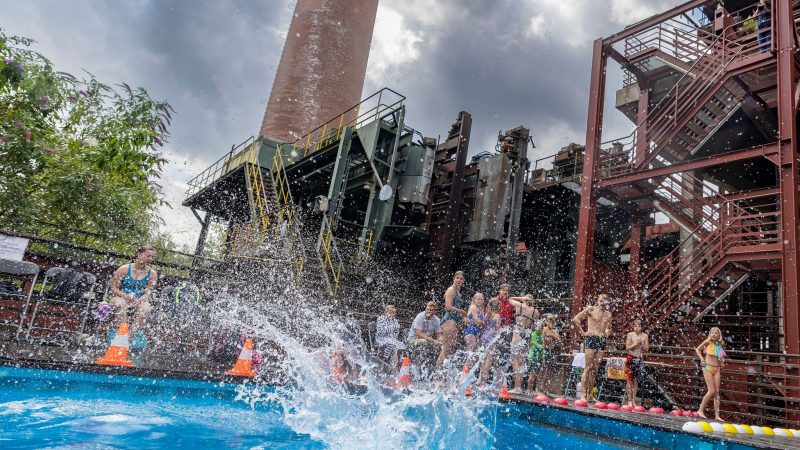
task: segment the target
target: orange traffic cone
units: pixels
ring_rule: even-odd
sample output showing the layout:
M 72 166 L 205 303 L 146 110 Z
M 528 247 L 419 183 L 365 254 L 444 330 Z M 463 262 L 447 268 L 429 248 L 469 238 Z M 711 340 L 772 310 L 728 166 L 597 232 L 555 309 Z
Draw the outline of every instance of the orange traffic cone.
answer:
M 506 383 L 505 385 L 504 383 L 499 394 L 499 399 L 510 399 L 510 395 L 508 391 Z
M 466 362 L 463 366 L 461 376 L 460 374 L 458 385 L 459 383 L 459 386 L 465 382 L 467 378 L 469 372 L 469 368 Z M 467 386 L 465 392 L 465 396 L 469 397 L 469 396 L 473 395 L 469 386 Z
M 408 356 L 405 356 L 403 359 L 401 368 L 399 373 L 399 377 L 396 384 L 397 388 L 406 389 L 410 387 L 410 360 Z
M 253 346 L 252 339 L 246 339 L 245 343 L 242 349 L 233 369 L 227 371 L 227 374 L 235 376 L 240 376 L 255 377 L 256 373 L 252 369 L 252 364 Z
M 117 366 L 124 366 L 128 367 L 133 366 L 133 362 L 127 359 L 127 357 L 129 346 L 129 341 L 128 337 L 129 327 L 127 323 L 123 322 L 118 329 L 116 334 L 109 347 L 104 357 L 96 358 L 95 364 Z

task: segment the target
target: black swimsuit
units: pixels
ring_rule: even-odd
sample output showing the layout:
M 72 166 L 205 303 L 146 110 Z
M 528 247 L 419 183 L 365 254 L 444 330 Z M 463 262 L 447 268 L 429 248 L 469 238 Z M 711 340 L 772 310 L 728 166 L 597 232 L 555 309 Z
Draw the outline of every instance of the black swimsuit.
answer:
M 594 335 L 589 335 L 591 336 L 587 336 L 585 343 L 586 348 L 594 350 L 606 350 L 606 337 Z

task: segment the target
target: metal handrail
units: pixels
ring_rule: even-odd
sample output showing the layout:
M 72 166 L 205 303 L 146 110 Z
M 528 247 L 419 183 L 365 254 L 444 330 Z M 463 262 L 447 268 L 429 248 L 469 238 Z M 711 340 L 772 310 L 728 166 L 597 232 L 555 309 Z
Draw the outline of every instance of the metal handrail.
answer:
M 344 128 L 359 128 L 371 123 L 382 119 L 390 115 L 401 107 L 407 98 L 386 86 L 311 131 L 291 143 L 281 144 L 280 146 L 291 146 L 291 159 L 305 157 L 341 139 Z M 384 102 L 384 96 L 394 96 L 392 103 Z M 375 105 L 371 107 L 368 106 L 374 101 Z
M 322 260 L 322 267 L 323 273 L 333 296 L 337 295 L 342 270 L 344 265 L 333 235 L 333 218 L 326 215 L 323 219 L 320 233 L 318 249 Z
M 682 258 L 678 258 L 682 245 L 678 246 L 658 264 L 663 270 L 653 270 L 641 283 L 651 292 L 639 306 L 639 313 L 647 317 L 656 317 L 654 324 L 666 319 L 683 301 L 675 301 L 672 308 L 666 308 L 672 295 L 680 291 L 679 300 L 691 293 L 689 288 L 701 277 L 707 274 L 707 270 L 723 260 L 726 256 L 729 249 L 736 246 L 775 244 L 780 242 L 780 233 L 776 226 L 780 224 L 780 211 L 770 213 L 748 214 L 726 218 L 726 224 L 713 232 L 695 246 L 689 254 Z M 772 221 L 761 221 L 763 227 L 776 227 L 776 229 L 763 229 L 753 232 L 748 221 L 761 219 L 768 216 L 774 217 Z M 660 274 L 664 274 L 649 286 L 648 280 Z
M 694 103 L 707 93 L 705 88 L 715 85 L 727 71 L 727 67 L 736 60 L 751 56 L 753 50 L 759 51 L 762 46 L 755 38 L 757 33 L 752 33 L 729 40 L 728 35 L 734 33 L 735 27 L 741 27 L 746 18 L 722 30 L 706 48 L 708 50 L 716 50 L 722 57 L 712 57 L 704 52 L 703 56 L 696 59 L 692 65 L 655 107 L 649 110 L 647 119 L 648 131 L 647 147 L 650 154 L 660 148 L 659 140 L 669 135 L 676 123 L 681 121 L 686 112 L 692 110 Z M 605 165 L 602 163 L 610 158 L 601 158 L 601 164 L 609 173 L 620 174 L 634 170 L 632 157 L 635 153 L 637 143 L 635 139 L 631 139 L 643 124 L 639 124 L 628 136 L 603 143 L 606 144 L 631 140 L 632 144 L 625 153 L 627 162 L 621 164 Z M 709 74 L 716 64 L 721 69 L 713 74 Z M 681 87 L 684 83 L 686 85 L 681 99 Z M 710 34 L 698 28 L 697 33 Z M 612 163 L 619 161 L 619 157 L 612 159 Z M 770 27 L 759 32 L 771 31 Z M 731 57 L 726 60 L 726 54 Z
M 196 194 L 224 175 L 236 169 L 246 162 L 250 152 L 255 146 L 255 136 L 250 136 L 241 143 L 232 147 L 229 153 L 225 154 L 209 167 L 193 178 L 188 183 L 189 187 L 186 192 L 186 197 L 189 198 Z M 237 152 L 238 148 L 242 150 Z

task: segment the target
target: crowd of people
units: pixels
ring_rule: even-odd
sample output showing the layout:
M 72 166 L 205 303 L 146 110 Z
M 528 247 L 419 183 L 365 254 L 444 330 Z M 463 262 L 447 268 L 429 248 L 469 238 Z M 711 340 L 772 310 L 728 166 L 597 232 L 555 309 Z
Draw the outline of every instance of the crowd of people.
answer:
M 428 301 L 425 307 L 413 320 L 405 340 L 401 340 L 401 332 L 394 305 L 386 305 L 384 314 L 377 318 L 375 342 L 380 356 L 390 370 L 397 370 L 401 355 L 407 355 L 418 365 L 430 367 L 434 373 L 442 374 L 449 361 L 458 355 L 469 368 L 479 363 L 476 387 L 484 386 L 493 378 L 504 385 L 508 379 L 513 385 L 509 393 L 537 395 L 547 393 L 547 383 L 555 377 L 562 353 L 573 354 L 561 337 L 570 331 L 561 329 L 556 314 L 541 314 L 532 295 L 510 296 L 511 288 L 506 282 L 498 286 L 498 293 L 487 301 L 483 293 L 475 292 L 467 304 L 461 291 L 465 281 L 464 272 L 458 271 L 443 296 L 444 314 L 439 318 L 437 301 Z M 571 318 L 575 334 L 582 337 L 583 371 L 575 392 L 579 398 L 591 401 L 597 396 L 595 385 L 612 330 L 613 316 L 610 307 L 610 296 L 599 293 L 595 302 Z M 626 356 L 624 370 L 626 385 L 625 402 L 635 408 L 640 385 L 648 377 L 644 357 L 650 350 L 649 335 L 643 331 L 641 320 L 634 320 L 631 331 L 626 334 L 624 344 Z M 719 420 L 719 403 L 720 369 L 725 359 L 721 330 L 712 328 L 707 339 L 697 347 L 696 352 L 703 365 L 703 373 L 708 389 L 697 413 L 702 417 L 709 402 L 713 399 L 716 419 Z
M 483 293 L 475 292 L 467 305 L 462 294 L 465 277 L 463 271 L 457 271 L 444 294 L 444 313 L 441 319 L 437 316 L 438 304 L 434 301 L 427 302 L 425 310 L 416 315 L 405 339 L 401 341 L 401 330 L 394 305 L 386 305 L 384 312 L 377 320 L 375 341 L 379 355 L 391 372 L 399 367 L 401 353 L 407 355 L 419 365 L 426 365 L 441 373 L 448 360 L 454 357 L 458 348 L 466 350 L 465 365 L 479 364 L 477 387 L 486 385 L 491 377 L 504 384 L 509 374 L 513 384 L 510 393 L 522 394 L 524 384 L 529 395 L 543 394 L 547 381 L 555 376 L 562 351 L 571 351 L 562 345 L 562 332 L 555 314 L 541 314 L 531 295 L 510 296 L 511 286 L 505 283 L 499 285 L 497 294 L 487 301 Z M 151 309 L 149 301 L 158 275 L 152 267 L 156 250 L 147 244 L 136 252 L 133 262 L 121 266 L 114 272 L 110 289 L 116 322 L 128 322 L 129 316 L 134 315 L 131 332 L 136 339 L 143 320 Z M 595 384 L 612 330 L 613 318 L 608 294 L 598 294 L 595 304 L 588 306 L 571 319 L 577 335 L 583 338 L 584 367 L 577 394 L 582 399 L 592 401 L 596 394 Z M 702 418 L 709 402 L 713 400 L 715 418 L 719 420 L 721 370 L 726 358 L 721 329 L 714 327 L 695 351 L 701 362 L 707 391 L 701 402 L 698 413 Z M 642 329 L 641 320 L 635 320 L 631 331 L 625 337 L 626 403 L 636 407 L 639 386 L 647 377 L 644 356 L 650 349 L 649 337 Z M 351 376 L 352 368 L 343 363 L 339 368 L 339 378 Z

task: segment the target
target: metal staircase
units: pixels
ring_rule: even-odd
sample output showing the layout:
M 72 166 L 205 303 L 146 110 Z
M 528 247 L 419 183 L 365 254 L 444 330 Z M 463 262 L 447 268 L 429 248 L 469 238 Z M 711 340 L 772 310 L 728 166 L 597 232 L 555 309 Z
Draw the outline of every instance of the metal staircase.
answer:
M 727 30 L 717 34 L 681 24 L 680 29 L 674 21 L 656 26 L 645 36 L 633 36 L 626 41 L 625 55 L 629 72 L 638 73 L 653 69 L 655 59 L 683 74 L 657 103 L 648 109 L 646 121 L 627 136 L 610 142 L 618 145 L 600 156 L 601 173 L 607 177 L 630 173 L 650 167 L 657 156 L 661 156 L 663 164 L 672 164 L 683 161 L 695 154 L 738 109 L 748 94 L 737 78 L 743 63 L 766 60 L 768 55 L 760 52 L 759 44 L 754 35 L 734 38 Z M 738 23 L 729 27 L 742 25 Z
M 646 119 L 627 137 L 610 142 L 615 145 L 600 154 L 600 175 L 607 178 L 668 166 L 688 160 L 713 139 L 717 132 L 742 106 L 749 94 L 744 83 L 738 78 L 743 70 L 768 59 L 754 33 L 741 35 L 741 20 L 716 33 L 709 27 L 697 27 L 681 19 L 674 18 L 626 40 L 622 52 L 627 63 L 628 83 L 642 79 L 646 73 L 678 73 L 677 81 L 648 109 Z M 641 298 L 623 313 L 628 319 L 641 316 L 650 327 L 667 323 L 674 325 L 663 329 L 675 331 L 695 323 L 750 276 L 749 261 L 753 258 L 767 258 L 780 242 L 778 234 L 780 219 L 777 206 L 762 202 L 757 207 L 726 199 L 713 184 L 703 182 L 687 171 L 610 188 L 624 197 L 623 190 L 638 192 L 637 197 L 649 199 L 655 209 L 665 214 L 683 230 L 684 239 L 672 252 L 644 269 L 640 282 Z

